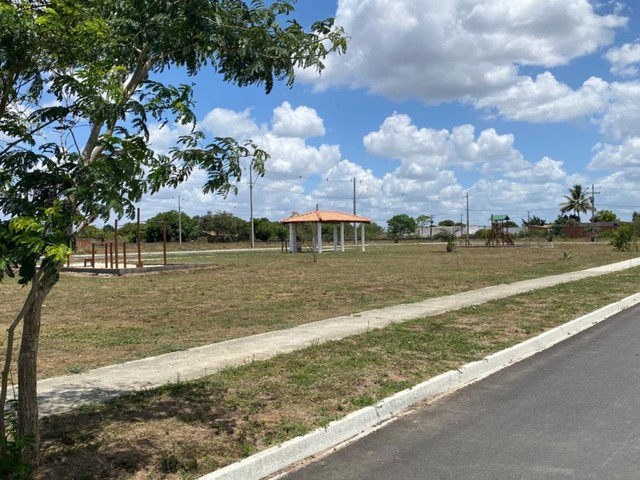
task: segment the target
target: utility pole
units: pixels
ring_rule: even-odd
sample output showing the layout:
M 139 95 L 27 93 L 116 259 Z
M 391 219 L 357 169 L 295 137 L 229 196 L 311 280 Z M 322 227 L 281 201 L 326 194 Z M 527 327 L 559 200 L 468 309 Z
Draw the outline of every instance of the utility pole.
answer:
M 179 245 L 182 246 L 182 236 L 181 217 L 181 209 L 180 196 L 178 196 L 178 218 L 179 238 Z
M 469 246 L 471 245 L 469 239 L 469 231 L 470 227 L 469 222 L 469 195 L 467 191 L 466 196 L 466 239 L 465 246 Z
M 254 224 L 253 201 L 253 189 L 252 168 L 251 164 L 249 168 L 250 182 L 249 186 L 250 188 L 250 225 L 251 233 L 250 231 L 251 243 L 251 248 L 255 248 L 255 235 Z
M 596 214 L 595 201 L 595 195 L 600 193 L 598 190 L 596 193 L 594 184 L 592 184 L 591 194 L 592 210 L 592 223 Z

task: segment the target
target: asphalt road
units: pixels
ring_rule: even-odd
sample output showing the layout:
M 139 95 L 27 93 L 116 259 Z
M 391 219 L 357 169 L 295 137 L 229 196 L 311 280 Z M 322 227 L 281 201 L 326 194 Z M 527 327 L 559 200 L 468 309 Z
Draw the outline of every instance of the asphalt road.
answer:
M 429 405 L 424 406 L 352 444 L 283 478 L 287 480 L 538 480 L 572 479 L 581 480 L 640 480 L 640 306 L 630 309 L 558 345 Z

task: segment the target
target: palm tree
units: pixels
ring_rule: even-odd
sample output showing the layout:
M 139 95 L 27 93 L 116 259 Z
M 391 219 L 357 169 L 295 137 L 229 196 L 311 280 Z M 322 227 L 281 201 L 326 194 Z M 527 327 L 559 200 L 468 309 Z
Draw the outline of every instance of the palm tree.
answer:
M 446 228 L 439 231 L 433 238 L 437 240 L 446 241 L 446 251 L 450 253 L 455 250 L 458 238 L 457 235 L 458 230 L 452 229 L 450 230 Z
M 579 222 L 580 220 L 580 213 L 586 213 L 594 208 L 591 200 L 581 185 L 576 184 L 571 188 L 569 190 L 569 194 L 562 197 L 566 200 L 560 204 L 562 214 L 573 211 L 576 215 Z

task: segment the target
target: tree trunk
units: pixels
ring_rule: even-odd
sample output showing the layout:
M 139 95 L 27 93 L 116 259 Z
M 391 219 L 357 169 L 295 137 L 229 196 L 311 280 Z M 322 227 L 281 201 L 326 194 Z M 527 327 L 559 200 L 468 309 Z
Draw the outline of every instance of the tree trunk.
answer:
M 22 337 L 18 361 L 18 433 L 22 436 L 30 436 L 34 441 L 24 450 L 24 460 L 35 467 L 39 462 L 39 446 L 40 442 L 37 397 L 37 359 L 41 320 L 42 305 L 46 297 L 58 279 L 59 266 L 58 268 L 45 271 L 35 287 L 35 294 L 27 299 L 28 304 L 24 316 Z

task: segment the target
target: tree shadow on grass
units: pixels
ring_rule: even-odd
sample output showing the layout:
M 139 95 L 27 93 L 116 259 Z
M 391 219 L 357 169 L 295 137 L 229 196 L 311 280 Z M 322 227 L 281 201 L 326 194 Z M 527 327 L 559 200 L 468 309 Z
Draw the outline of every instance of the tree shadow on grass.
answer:
M 228 388 L 221 384 L 207 381 L 172 384 L 152 390 L 147 390 L 110 400 L 103 404 L 94 404 L 82 406 L 72 412 L 46 417 L 42 421 L 42 451 L 43 463 L 38 474 L 38 478 L 55 479 L 181 478 L 182 474 L 188 473 L 200 475 L 250 454 L 255 441 L 251 433 L 256 430 L 249 417 L 250 412 L 260 411 L 261 401 L 256 399 L 239 400 L 233 395 L 228 395 Z

